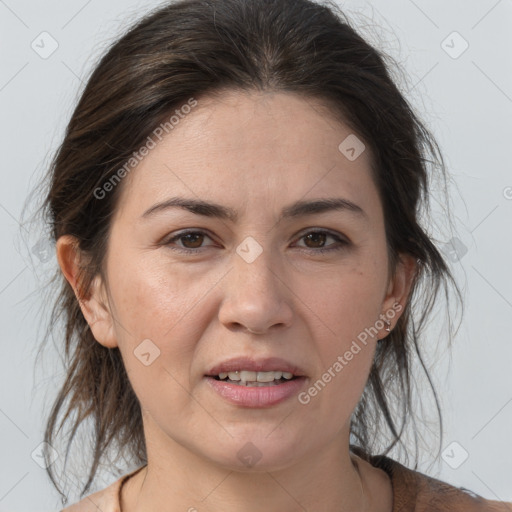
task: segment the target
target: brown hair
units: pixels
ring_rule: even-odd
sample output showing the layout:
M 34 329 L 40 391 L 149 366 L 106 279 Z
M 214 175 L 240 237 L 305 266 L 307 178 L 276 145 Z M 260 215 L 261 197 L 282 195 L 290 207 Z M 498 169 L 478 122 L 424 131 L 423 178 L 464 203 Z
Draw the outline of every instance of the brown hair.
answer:
M 48 176 L 48 192 L 41 209 L 50 227 L 53 241 L 66 234 L 73 235 L 83 257 L 79 293 L 86 297 L 93 277 L 102 275 L 111 219 L 123 182 L 99 199 L 96 192 L 128 161 L 160 123 L 190 99 L 234 89 L 282 91 L 317 99 L 330 107 L 333 116 L 349 125 L 371 150 L 374 178 L 383 205 L 390 266 L 393 270 L 401 252 L 413 255 L 419 266 L 408 304 L 391 334 L 378 344 L 368 381 L 351 421 L 351 446 L 361 454 L 369 453 L 384 439 L 390 439 L 384 453 L 401 442 L 408 419 L 413 421 L 411 361 L 417 356 L 432 388 L 442 433 L 441 413 L 438 398 L 423 360 L 419 341 L 442 285 L 455 284 L 444 259 L 420 223 L 420 213 L 429 211 L 429 186 L 435 169 L 445 184 L 445 166 L 435 139 L 420 121 L 390 76 L 386 55 L 365 42 L 334 3 L 322 5 L 309 0 L 184 0 L 164 5 L 140 20 L 109 48 L 94 69 L 72 115 L 63 140 L 52 161 Z M 57 268 L 56 280 L 60 284 L 59 295 L 53 303 L 51 326 L 62 316 L 65 324 L 66 377 L 48 417 L 44 440 L 54 447 L 60 429 L 67 423 L 71 426 L 65 461 L 78 428 L 85 420 L 93 422 L 92 452 L 83 457 L 92 464 L 81 497 L 87 493 L 109 448 L 123 449 L 137 466 L 147 462 L 140 405 L 127 376 L 118 348 L 107 349 L 94 339 L 72 288 Z M 51 464 L 46 471 L 61 494 Z

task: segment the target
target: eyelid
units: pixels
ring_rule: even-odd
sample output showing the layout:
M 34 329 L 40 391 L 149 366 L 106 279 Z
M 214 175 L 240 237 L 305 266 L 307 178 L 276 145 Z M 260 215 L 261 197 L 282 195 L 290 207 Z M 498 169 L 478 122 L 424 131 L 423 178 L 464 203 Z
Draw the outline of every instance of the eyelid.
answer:
M 318 253 L 322 254 L 331 252 L 335 252 L 343 249 L 351 245 L 351 243 L 348 238 L 340 233 L 334 232 L 330 230 L 323 228 L 312 228 L 308 228 L 300 233 L 296 239 L 299 241 L 306 236 L 311 233 L 324 234 L 331 237 L 336 241 L 333 243 L 324 247 L 316 248 L 310 248 L 302 246 L 298 246 L 300 250 L 312 254 Z
M 310 233 L 320 233 L 332 236 L 332 237 L 337 238 L 347 243 L 351 243 L 348 237 L 342 233 L 325 228 L 317 227 L 310 227 L 301 231 L 296 235 L 296 239 L 300 239 Z
M 196 234 L 203 235 L 206 237 L 210 238 L 210 240 L 214 241 L 213 237 L 209 234 L 207 230 L 200 228 L 189 228 L 184 230 L 176 232 L 169 237 L 165 237 L 159 245 L 167 246 L 183 237 L 184 237 L 190 234 Z M 177 250 L 194 252 L 198 252 L 201 248 L 195 249 L 191 249 L 180 247 L 177 248 Z
M 323 253 L 338 250 L 351 244 L 351 241 L 343 234 L 329 230 L 329 229 L 317 227 L 309 227 L 299 232 L 294 239 L 299 241 L 310 233 L 323 234 L 330 236 L 336 240 L 336 242 L 327 246 L 328 247 L 311 248 L 299 246 L 300 250 L 315 253 Z M 182 247 L 171 247 L 171 243 L 172 243 L 190 234 L 197 234 L 202 235 L 214 241 L 214 238 L 209 234 L 208 230 L 201 228 L 187 228 L 174 234 L 170 237 L 163 240 L 160 245 L 168 246 L 173 250 L 184 253 L 198 254 L 205 247 L 201 247 L 193 249 Z

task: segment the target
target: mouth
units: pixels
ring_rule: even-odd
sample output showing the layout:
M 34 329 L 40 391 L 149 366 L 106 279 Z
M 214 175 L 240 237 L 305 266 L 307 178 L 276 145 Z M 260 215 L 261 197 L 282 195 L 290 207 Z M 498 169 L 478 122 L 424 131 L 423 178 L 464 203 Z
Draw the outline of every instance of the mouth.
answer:
M 272 407 L 291 399 L 306 385 L 308 378 L 305 372 L 302 368 L 279 357 L 255 358 L 248 356 L 240 356 L 215 364 L 205 375 L 206 381 L 215 393 L 229 403 L 240 407 L 261 408 Z
M 298 366 L 278 357 L 257 358 L 253 358 L 249 356 L 238 356 L 217 364 L 209 369 L 205 376 L 213 379 L 231 384 L 248 387 L 265 387 L 282 384 L 302 377 L 306 377 L 304 370 Z
M 216 375 L 207 375 L 207 377 L 230 384 L 247 387 L 262 387 L 277 386 L 290 381 L 300 378 L 299 376 L 287 371 L 263 371 L 239 370 L 227 372 L 221 372 Z
M 215 393 L 227 402 L 238 407 L 253 408 L 265 408 L 272 407 L 291 399 L 303 389 L 307 381 L 307 377 L 295 375 L 289 372 L 272 371 L 266 372 L 259 372 L 243 370 L 218 373 L 205 376 L 206 381 Z M 257 379 L 267 380 L 262 383 Z

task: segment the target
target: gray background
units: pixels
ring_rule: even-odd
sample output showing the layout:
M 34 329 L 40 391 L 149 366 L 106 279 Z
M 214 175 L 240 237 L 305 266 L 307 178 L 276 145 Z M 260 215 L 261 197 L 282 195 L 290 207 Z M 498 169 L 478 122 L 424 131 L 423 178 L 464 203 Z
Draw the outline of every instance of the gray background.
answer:
M 452 1 L 379 0 L 339 2 L 373 42 L 392 54 L 405 69 L 409 79 L 400 86 L 437 137 L 452 176 L 451 196 L 457 231 L 452 267 L 465 294 L 466 313 L 450 354 L 443 347 L 441 320 L 432 325 L 427 352 L 441 398 L 445 422 L 444 456 L 433 464 L 427 448 L 422 456 L 420 469 L 458 486 L 463 486 L 491 499 L 512 500 L 512 449 L 510 438 L 512 419 L 512 343 L 509 320 L 512 312 L 511 231 L 512 205 L 512 175 L 510 163 L 512 104 L 512 75 L 510 65 L 512 9 L 511 0 Z M 45 324 L 41 307 L 45 300 L 39 288 L 57 264 L 52 251 L 49 260 L 34 248 L 42 233 L 19 224 L 27 196 L 44 171 L 61 137 L 83 81 L 106 43 L 156 2 L 82 0 L 33 2 L 18 0 L 0 0 L 0 92 L 2 159 L 0 198 L 0 226 L 2 241 L 0 272 L 0 309 L 2 332 L 0 419 L 0 511 L 58 510 L 59 500 L 43 470 L 34 459 L 43 436 L 43 418 L 62 376 L 57 349 L 49 348 L 43 364 L 34 371 L 36 354 Z M 443 229 L 443 208 L 438 204 L 432 225 L 433 234 L 441 247 L 446 248 L 452 236 Z M 39 53 L 51 50 L 52 38 L 59 45 L 55 52 L 43 59 L 30 45 L 38 45 Z M 118 476 L 105 472 L 96 484 L 101 489 Z

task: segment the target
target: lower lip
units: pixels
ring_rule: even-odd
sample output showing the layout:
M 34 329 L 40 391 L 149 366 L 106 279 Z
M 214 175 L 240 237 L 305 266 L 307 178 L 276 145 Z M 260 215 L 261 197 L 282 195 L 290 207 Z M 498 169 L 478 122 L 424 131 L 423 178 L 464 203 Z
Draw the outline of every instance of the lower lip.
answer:
M 250 387 L 223 382 L 212 377 L 206 376 L 207 381 L 212 388 L 221 396 L 229 402 L 236 405 L 255 408 L 261 408 L 275 405 L 282 402 L 299 393 L 306 380 L 306 377 L 299 377 L 277 385 L 254 387 Z

